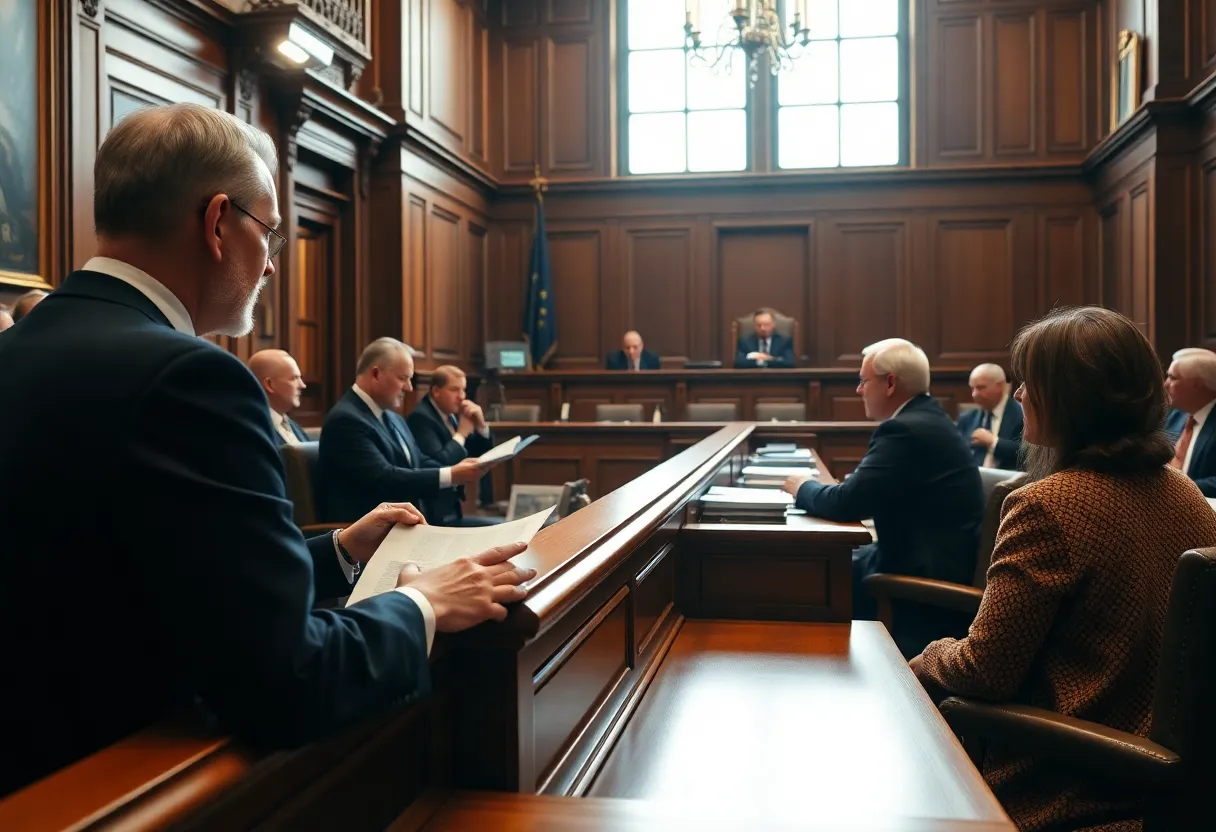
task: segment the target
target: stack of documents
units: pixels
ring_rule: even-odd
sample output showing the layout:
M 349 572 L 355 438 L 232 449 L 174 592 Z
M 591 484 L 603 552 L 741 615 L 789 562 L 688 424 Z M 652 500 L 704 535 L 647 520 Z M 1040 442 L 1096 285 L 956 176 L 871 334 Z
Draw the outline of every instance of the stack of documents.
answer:
M 780 488 L 789 477 L 818 477 L 818 470 L 808 466 L 758 466 L 750 465 L 743 468 L 740 484 L 745 487 L 770 488 Z
M 764 466 L 779 466 L 802 465 L 814 467 L 811 451 L 806 448 L 799 448 L 791 444 L 787 445 L 769 445 L 761 448 L 749 458 L 749 464 Z
M 714 486 L 700 500 L 702 509 L 701 518 L 703 522 L 719 522 L 754 523 L 759 522 L 784 523 L 786 511 L 793 503 L 793 497 L 777 488 L 741 488 Z

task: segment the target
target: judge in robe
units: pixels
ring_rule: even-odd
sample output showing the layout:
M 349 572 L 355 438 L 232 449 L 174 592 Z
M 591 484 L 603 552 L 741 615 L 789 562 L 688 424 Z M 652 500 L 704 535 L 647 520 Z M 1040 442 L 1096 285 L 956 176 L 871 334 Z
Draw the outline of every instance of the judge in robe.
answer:
M 792 340 L 775 331 L 775 322 L 771 311 L 762 309 L 755 312 L 753 317 L 754 333 L 740 337 L 736 347 L 735 368 L 788 368 L 795 366 L 795 359 Z
M 1166 387 L 1173 409 L 1166 419 L 1165 431 L 1175 445 L 1175 454 L 1169 465 L 1184 473 L 1196 483 L 1206 497 L 1216 497 L 1216 425 L 1210 417 L 1216 397 L 1216 353 L 1203 349 L 1191 348 L 1181 350 L 1174 354 L 1167 372 Z
M 320 441 L 318 499 L 324 522 L 347 522 L 343 518 L 357 517 L 382 502 L 408 501 L 422 504 L 439 496 L 442 490 L 476 482 L 484 471 L 475 459 L 464 459 L 449 466 L 425 454 L 399 410 L 405 401 L 405 394 L 413 390 L 414 363 L 409 347 L 396 339 L 385 337 L 373 341 L 363 352 L 357 364 L 355 382 L 330 411 L 325 419 Z
M 606 362 L 606 369 L 616 371 L 628 371 L 657 370 L 661 367 L 659 356 L 653 352 L 645 349 L 642 337 L 637 331 L 631 330 L 623 335 L 622 348 L 608 356 Z
M 309 440 L 307 433 L 287 414 L 300 407 L 302 390 L 307 389 L 296 361 L 285 351 L 277 349 L 268 349 L 257 352 L 249 359 L 248 366 L 266 393 L 272 425 L 281 444 L 295 445 Z
M 980 467 L 1016 470 L 1023 431 L 1023 417 L 1021 406 L 1010 394 L 1010 388 L 1004 370 L 997 364 L 981 364 L 972 371 L 969 382 L 972 398 L 977 408 L 961 415 L 957 424 L 959 433 L 968 444 L 975 464 Z
M 459 367 L 446 365 L 433 370 L 430 390 L 417 404 L 407 419 L 407 423 L 424 455 L 444 465 L 453 465 L 486 452 L 494 446 L 493 436 L 480 406 L 466 398 L 467 376 Z M 469 527 L 491 525 L 501 522 L 500 518 L 480 516 L 463 516 L 464 485 L 442 490 L 424 505 L 428 520 L 437 525 Z M 490 485 L 489 477 L 483 477 L 480 486 Z

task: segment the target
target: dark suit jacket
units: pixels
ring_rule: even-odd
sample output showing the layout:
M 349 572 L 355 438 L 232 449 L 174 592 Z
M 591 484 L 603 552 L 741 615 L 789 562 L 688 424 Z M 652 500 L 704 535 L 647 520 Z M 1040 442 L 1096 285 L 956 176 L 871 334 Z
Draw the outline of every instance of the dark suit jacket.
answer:
M 910 400 L 898 415 L 881 423 L 873 432 L 867 452 L 856 469 L 842 484 L 831 486 L 809 481 L 799 491 L 796 504 L 815 517 L 851 523 L 872 516 L 878 536 L 877 571 L 911 575 L 969 584 L 973 576 L 979 532 L 985 507 L 980 477 L 969 450 L 946 413 L 927 393 Z
M 794 367 L 796 363 L 791 339 L 774 332 L 770 340 L 770 352 L 774 359 L 762 366 L 769 368 Z M 738 340 L 734 367 L 739 368 L 753 368 L 762 367 L 753 359 L 746 358 L 748 354 L 759 351 L 759 339 L 754 333 L 742 336 Z
M 331 597 L 350 591 L 328 534 L 306 542 L 294 522 L 264 394 L 253 375 L 232 355 L 203 340 L 176 332 L 157 308 L 137 290 L 107 275 L 76 271 L 18 327 L 0 334 L 0 525 L 0 564 L 9 578 L 0 583 L 0 640 L 5 677 L 0 696 L 0 795 L 135 732 L 198 697 L 227 727 L 262 745 L 303 742 L 425 692 L 429 685 L 424 624 L 419 608 L 401 593 L 388 593 L 346 610 L 313 610 L 314 593 Z M 90 403 L 87 418 L 80 416 L 81 401 Z M 55 441 L 40 441 L 54 425 Z
M 623 350 L 618 350 L 606 356 L 606 370 L 623 371 L 629 370 L 630 364 Z M 657 370 L 661 368 L 659 355 L 649 350 L 643 349 L 639 361 L 640 370 Z
M 319 445 L 319 464 L 318 503 L 323 522 L 346 523 L 361 517 L 383 502 L 409 501 L 419 504 L 439 494 L 439 463 L 423 453 L 404 419 L 394 411 L 385 411 L 385 418 L 392 421 L 400 438 L 391 434 L 387 425 L 375 417 L 365 402 L 349 388 L 326 416 Z M 402 447 L 402 439 L 410 449 L 408 458 Z
M 474 432 L 468 436 L 463 446 L 453 438 L 453 431 L 458 427 L 459 421 L 456 417 L 445 417 L 436 407 L 431 396 L 427 394 L 415 407 L 407 419 L 407 423 L 424 455 L 444 466 L 454 465 L 466 458 L 478 456 L 494 447 L 492 431 L 488 438 Z M 424 510 L 429 522 L 441 525 L 459 522 L 463 516 L 461 504 L 464 498 L 464 485 L 453 488 L 442 489 L 435 497 L 427 501 Z
M 995 467 L 1010 470 L 1019 470 L 1018 454 L 1023 434 L 1024 424 L 1021 406 L 1011 395 L 1007 400 L 1001 419 L 994 455 Z M 970 445 L 972 433 L 979 427 L 983 411 L 978 408 L 960 415 L 957 426 L 960 435 L 969 447 L 976 466 L 982 466 L 989 450 L 985 447 L 975 447 Z
M 1193 449 L 1187 474 L 1207 497 L 1216 497 L 1216 417 L 1210 414 L 1196 435 L 1192 436 Z M 1165 429 L 1172 442 L 1176 443 L 1184 428 L 1189 414 L 1174 408 L 1167 417 Z
M 288 416 L 287 418 L 288 426 L 295 437 L 302 442 L 310 441 L 308 436 L 301 426 Z M 280 445 L 285 444 L 285 441 L 276 429 L 274 433 Z

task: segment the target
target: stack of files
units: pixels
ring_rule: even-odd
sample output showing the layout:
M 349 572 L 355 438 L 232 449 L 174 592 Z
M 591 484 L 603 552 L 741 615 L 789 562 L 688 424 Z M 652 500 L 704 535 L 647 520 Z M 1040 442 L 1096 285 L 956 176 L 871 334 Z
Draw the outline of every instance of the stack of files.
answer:
M 759 449 L 749 459 L 750 465 L 769 466 L 814 465 L 811 451 L 806 448 L 799 448 L 791 444 L 770 444 Z
M 793 497 L 778 489 L 739 488 L 714 486 L 700 499 L 702 522 L 771 523 L 784 523 L 786 511 L 793 503 Z
M 750 465 L 743 468 L 741 482 L 744 487 L 775 488 L 780 488 L 789 477 L 816 477 L 818 473 L 816 469 L 810 466 L 760 466 Z

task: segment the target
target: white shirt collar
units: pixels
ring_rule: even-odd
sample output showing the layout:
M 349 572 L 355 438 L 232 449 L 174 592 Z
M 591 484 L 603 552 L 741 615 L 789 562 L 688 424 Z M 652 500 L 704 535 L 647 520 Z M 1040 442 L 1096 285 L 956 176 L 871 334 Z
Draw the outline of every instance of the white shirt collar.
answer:
M 1010 397 L 1008 384 L 1006 384 L 1006 390 L 997 406 L 996 406 L 992 412 L 995 419 L 1000 419 L 1002 416 L 1006 407 Z
M 1213 400 L 1192 415 L 1196 424 L 1196 428 L 1201 428 L 1216 404 L 1216 400 Z
M 280 413 L 271 406 L 270 410 L 273 422 L 276 427 L 280 425 L 287 426 L 287 415 Z
M 382 420 L 383 409 L 370 397 L 370 395 L 356 384 L 353 384 L 352 389 L 370 409 L 377 420 Z
M 179 299 L 159 281 L 140 269 L 122 261 L 104 257 L 93 257 L 84 265 L 83 270 L 106 274 L 131 286 L 142 294 L 164 314 L 172 327 L 179 332 L 192 336 L 196 334 L 190 315 Z

